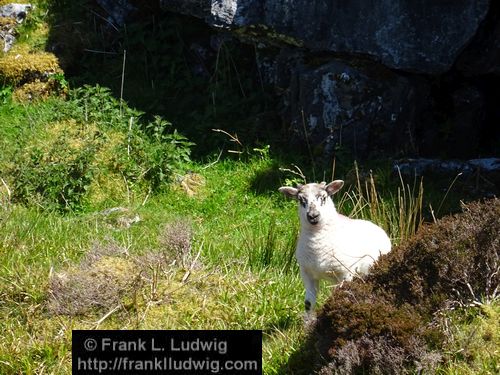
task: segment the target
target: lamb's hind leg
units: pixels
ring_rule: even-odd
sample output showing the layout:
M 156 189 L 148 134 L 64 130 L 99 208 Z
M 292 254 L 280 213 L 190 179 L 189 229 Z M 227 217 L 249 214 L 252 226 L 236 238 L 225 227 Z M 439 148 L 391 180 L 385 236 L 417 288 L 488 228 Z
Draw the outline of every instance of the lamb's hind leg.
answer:
M 313 277 L 305 270 L 302 267 L 300 268 L 301 276 L 305 289 L 305 310 L 308 314 L 313 310 L 316 302 L 316 298 L 319 282 L 318 280 Z

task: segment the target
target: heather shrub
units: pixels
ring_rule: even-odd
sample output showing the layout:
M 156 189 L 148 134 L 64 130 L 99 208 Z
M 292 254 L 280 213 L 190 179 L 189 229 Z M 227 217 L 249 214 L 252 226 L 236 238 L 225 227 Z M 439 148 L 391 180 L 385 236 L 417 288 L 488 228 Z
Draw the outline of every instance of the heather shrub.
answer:
M 158 240 L 162 249 L 162 253 L 166 261 L 170 262 L 174 262 L 184 268 L 188 268 L 195 265 L 195 258 L 193 258 L 192 247 L 192 237 L 193 235 L 190 223 L 185 221 L 177 220 L 165 225 L 163 229 L 158 236 Z
M 309 344 L 315 348 L 310 353 L 311 360 L 324 373 L 346 374 L 357 373 L 394 374 L 417 372 L 432 373 L 444 356 L 440 351 L 446 336 L 437 316 L 451 306 L 463 306 L 482 300 L 491 300 L 498 297 L 500 277 L 500 220 L 500 199 L 493 199 L 482 203 L 473 203 L 463 206 L 463 213 L 444 218 L 436 223 L 423 226 L 413 238 L 397 247 L 390 253 L 379 260 L 369 275 L 363 280 L 358 279 L 333 290 L 331 295 L 318 315 L 318 321 L 309 338 Z
M 463 206 L 463 213 L 446 217 L 431 225 L 424 225 L 413 239 L 392 251 L 389 256 L 382 258 L 367 281 L 392 292 L 397 303 L 407 302 L 419 307 L 422 311 L 434 311 L 446 302 L 465 304 L 482 299 L 490 300 L 498 297 L 500 278 L 499 268 L 500 264 L 500 199 L 494 199 L 481 203 L 473 203 Z
M 127 305 L 136 300 L 138 292 L 142 292 L 146 284 L 150 290 L 149 298 L 157 298 L 158 283 L 162 275 L 173 273 L 177 270 L 190 271 L 195 267 L 199 268 L 198 256 L 194 257 L 191 250 L 192 232 L 191 226 L 183 221 L 177 220 L 166 224 L 158 237 L 160 251 L 152 249 L 140 255 L 134 256 L 129 255 L 127 248 L 112 241 L 105 242 L 95 241 L 83 257 L 79 264 L 57 272 L 52 275 L 49 281 L 48 296 L 46 305 L 48 313 L 52 315 L 82 315 L 94 312 L 100 312 Z M 186 272 L 185 278 L 189 277 Z
M 331 296 L 323 308 L 316 327 L 317 343 L 320 352 L 325 354 L 330 361 L 329 365 L 322 369 L 323 373 L 343 373 L 348 374 L 361 372 L 367 372 L 377 374 L 397 374 L 404 373 L 406 368 L 427 368 L 435 364 L 433 360 L 429 364 L 429 359 L 440 358 L 428 349 L 426 343 L 433 341 L 436 335 L 435 329 L 427 325 L 427 321 L 410 303 L 396 304 L 390 293 L 386 293 L 383 289 L 378 289 L 372 284 L 357 280 L 345 288 L 339 288 L 333 291 Z
M 320 369 L 319 374 L 323 375 L 332 374 L 347 375 L 359 373 L 367 373 L 381 375 L 387 375 L 391 374 L 396 375 L 417 372 L 426 372 L 430 369 L 434 368 L 440 359 L 440 355 L 434 352 L 429 352 L 424 342 L 416 338 L 411 339 L 413 357 L 408 357 L 407 351 L 386 337 L 363 335 L 361 338 L 349 341 L 338 350 L 333 356 L 333 360 L 327 365 Z M 413 364 L 414 370 L 408 370 L 408 363 Z
M 125 256 L 127 250 L 113 243 L 105 244 L 96 241 L 79 265 L 54 274 L 49 281 L 49 294 L 46 307 L 49 314 L 54 315 L 82 315 L 91 311 L 108 310 L 122 303 L 123 298 L 132 294 L 138 280 L 134 263 Z

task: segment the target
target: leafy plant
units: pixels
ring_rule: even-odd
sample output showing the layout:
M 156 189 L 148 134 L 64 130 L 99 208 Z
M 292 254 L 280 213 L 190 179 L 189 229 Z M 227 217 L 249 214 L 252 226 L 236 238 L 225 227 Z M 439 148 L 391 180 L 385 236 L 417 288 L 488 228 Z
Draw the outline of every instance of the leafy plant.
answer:
M 11 86 L 4 86 L 0 88 L 0 103 L 3 105 L 8 104 L 11 99 L 12 95 L 12 91 L 13 91 Z
M 93 86 L 89 85 L 85 85 L 70 91 L 69 98 L 70 104 L 66 109 L 72 112 L 72 116 L 76 116 L 83 121 L 88 122 L 94 122 L 98 123 L 102 126 L 107 126 L 125 130 L 128 126 L 130 118 L 136 119 L 142 116 L 143 112 L 137 110 L 130 107 L 124 102 L 116 98 L 109 88 L 98 85 Z
M 63 73 L 55 73 L 49 77 L 49 80 L 52 80 L 56 82 L 58 87 L 60 91 L 65 92 L 67 92 L 69 89 L 69 83 L 66 79 Z
M 163 183 L 171 179 L 175 171 L 179 169 L 182 165 L 190 161 L 190 147 L 194 144 L 174 129 L 172 131 L 172 124 L 156 115 L 154 121 L 149 123 L 145 126 L 149 141 L 146 154 L 147 171 L 145 177 L 151 182 L 153 189 L 157 188 Z
M 91 182 L 95 169 L 92 163 L 95 153 L 99 146 L 101 139 L 96 131 L 83 127 L 78 127 L 74 122 L 54 124 L 43 137 L 26 146 L 24 152 L 18 153 L 10 167 L 9 173 L 13 188 L 13 199 L 26 203 L 33 203 L 46 208 L 55 208 L 65 211 L 79 209 L 83 202 L 83 198 Z
M 193 144 L 175 130 L 171 123 L 157 116 L 154 121 L 146 124 L 144 130 L 140 129 L 139 126 L 134 124 L 131 118 L 126 140 L 127 144 L 119 144 L 121 151 L 116 154 L 114 168 L 130 181 L 135 182 L 143 179 L 149 184 L 152 191 L 156 191 L 167 183 L 172 181 L 174 174 L 190 161 L 190 148 Z
M 171 123 L 158 116 L 149 122 L 144 120 L 141 112 L 130 108 L 125 102 L 115 99 L 108 88 L 86 86 L 69 92 L 69 100 L 43 104 L 52 115 L 43 114 L 39 122 L 34 122 L 32 131 L 26 129 L 26 135 L 19 139 L 13 161 L 5 161 L 8 178 L 13 188 L 13 200 L 29 204 L 34 203 L 45 208 L 54 208 L 64 211 L 81 210 L 87 205 L 112 199 L 111 191 L 140 192 L 156 192 L 165 187 L 190 159 L 190 149 L 193 144 L 174 129 Z M 117 186 L 125 183 L 126 189 Z

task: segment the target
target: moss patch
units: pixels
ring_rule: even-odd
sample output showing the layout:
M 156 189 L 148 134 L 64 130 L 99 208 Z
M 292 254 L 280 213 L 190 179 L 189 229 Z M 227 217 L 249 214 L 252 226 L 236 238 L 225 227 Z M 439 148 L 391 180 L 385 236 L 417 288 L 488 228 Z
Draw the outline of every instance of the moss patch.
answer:
M 442 324 L 445 329 L 445 341 L 444 350 L 446 361 L 444 365 L 439 369 L 439 373 L 446 374 L 492 374 L 500 372 L 500 301 L 496 300 L 489 304 L 478 305 L 474 308 L 464 309 L 462 308 L 447 312 L 442 316 Z
M 27 83 L 15 89 L 12 96 L 13 100 L 22 103 L 28 103 L 46 100 L 50 97 L 56 94 L 60 95 L 64 97 L 68 91 L 61 88 L 59 84 L 56 80 L 49 80 L 45 82 L 36 79 L 35 81 Z
M 20 45 L 16 45 L 6 54 L 0 57 L 0 76 L 4 84 L 17 86 L 24 83 L 36 80 L 44 81 L 54 74 L 61 74 L 63 73 L 59 65 L 58 59 L 54 54 L 46 52 L 36 52 L 32 51 L 26 46 Z
M 31 3 L 29 1 L 25 1 L 19 0 L 20 1 L 8 0 L 0 0 L 0 6 L 2 6 L 13 3 L 22 4 L 27 4 Z
M 10 17 L 0 17 L 0 28 L 3 30 L 10 29 L 14 28 L 17 24 L 16 20 Z

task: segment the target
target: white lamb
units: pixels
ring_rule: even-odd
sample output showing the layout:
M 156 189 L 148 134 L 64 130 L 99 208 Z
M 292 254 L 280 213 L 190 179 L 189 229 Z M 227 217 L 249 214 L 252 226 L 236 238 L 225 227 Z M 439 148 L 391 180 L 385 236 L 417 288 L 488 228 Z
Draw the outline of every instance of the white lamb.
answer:
M 280 187 L 279 191 L 286 195 L 299 201 L 300 233 L 296 250 L 296 257 L 300 267 L 300 271 L 305 289 L 305 310 L 309 313 L 315 304 L 320 279 L 330 279 L 337 283 L 351 279 L 355 276 L 366 274 L 369 268 L 381 254 L 388 253 L 391 249 L 391 241 L 383 229 L 371 222 L 365 220 L 351 219 L 338 213 L 331 198 L 345 183 L 341 180 L 336 180 L 328 184 L 324 182 L 299 185 L 295 188 L 291 187 Z

